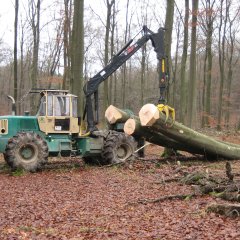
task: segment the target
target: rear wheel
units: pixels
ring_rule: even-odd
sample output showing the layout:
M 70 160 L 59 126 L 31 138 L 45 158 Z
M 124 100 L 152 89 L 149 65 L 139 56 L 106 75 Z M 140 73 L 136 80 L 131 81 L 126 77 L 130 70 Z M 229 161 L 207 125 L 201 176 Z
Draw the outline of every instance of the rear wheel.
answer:
M 43 165 L 47 162 L 48 156 L 48 147 L 46 142 L 39 135 L 35 133 L 25 132 L 21 132 L 9 140 L 6 149 L 4 156 L 7 163 L 12 169 L 13 170 L 15 170 L 19 168 L 32 172 L 34 172 L 42 168 Z
M 133 137 L 131 136 L 127 136 L 126 134 L 117 132 L 111 132 L 113 133 L 109 134 L 105 140 L 103 147 L 102 156 L 103 161 L 107 164 L 121 163 L 124 162 L 129 159 L 134 157 L 134 152 L 136 148 L 136 143 Z

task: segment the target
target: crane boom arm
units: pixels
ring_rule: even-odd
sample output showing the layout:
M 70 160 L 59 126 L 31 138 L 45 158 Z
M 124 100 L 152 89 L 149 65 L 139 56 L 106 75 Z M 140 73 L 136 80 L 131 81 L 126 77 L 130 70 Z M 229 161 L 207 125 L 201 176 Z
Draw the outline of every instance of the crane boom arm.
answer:
M 150 40 L 151 40 L 154 50 L 157 54 L 157 59 L 161 59 L 165 57 L 163 45 L 164 33 L 164 29 L 160 28 L 158 33 L 154 33 L 145 26 L 143 28 L 143 36 L 135 42 L 132 38 L 111 60 L 108 65 L 106 65 L 103 69 L 90 79 L 84 86 L 83 90 L 86 97 L 86 103 L 85 107 L 84 116 L 87 115 L 88 130 L 92 131 L 96 130 L 96 125 L 98 122 L 98 88 L 101 82 L 103 82 L 121 66 L 133 55 L 145 44 Z M 92 96 L 94 96 L 94 101 L 95 117 L 94 114 L 92 103 Z

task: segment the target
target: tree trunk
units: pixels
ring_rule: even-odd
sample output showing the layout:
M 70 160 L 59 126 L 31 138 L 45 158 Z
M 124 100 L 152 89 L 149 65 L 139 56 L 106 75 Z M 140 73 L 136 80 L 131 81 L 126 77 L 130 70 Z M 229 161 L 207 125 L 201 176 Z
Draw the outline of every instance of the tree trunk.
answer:
M 71 54 L 71 63 L 72 81 L 72 85 L 71 87 L 72 93 L 78 96 L 78 112 L 82 117 L 83 113 L 83 107 L 84 109 L 83 102 L 84 104 L 83 97 L 83 90 L 82 90 L 84 78 L 83 75 L 84 50 L 84 27 L 83 23 L 84 13 L 84 0 L 74 0 L 74 5 L 73 26 L 72 33 Z
M 197 92 L 196 85 L 196 54 L 197 34 L 197 20 L 198 4 L 198 0 L 192 0 L 192 24 L 191 43 L 190 63 L 189 78 L 189 87 L 188 116 L 188 123 L 189 127 L 192 127 L 195 119 L 195 115 L 197 96 L 196 97 Z
M 172 63 L 171 58 L 171 51 L 172 35 L 173 25 L 174 11 L 174 7 L 175 1 L 173 0 L 168 0 L 167 3 L 166 15 L 165 20 L 165 26 L 166 30 L 164 39 L 164 43 L 165 51 L 167 57 L 169 72 L 169 76 L 171 76 Z M 167 93 L 167 98 L 169 101 L 169 96 L 173 93 L 170 93 L 170 89 L 168 86 Z M 173 103 L 169 102 L 167 103 L 170 105 Z
M 64 0 L 64 14 L 63 33 L 63 55 L 64 67 L 63 80 L 63 84 L 62 88 L 65 89 L 70 89 L 70 69 L 71 65 L 70 60 L 70 46 L 69 42 L 70 36 L 70 12 L 71 8 L 70 4 L 70 0 Z
M 18 57 L 17 53 L 18 49 L 17 45 L 18 35 L 18 14 L 19 4 L 19 0 L 15 0 L 15 14 L 14 31 L 14 94 L 13 96 L 16 101 L 18 101 L 18 68 Z M 19 108 L 17 106 L 17 110 L 18 112 Z
M 141 88 L 141 97 L 140 99 L 141 107 L 144 103 L 144 98 L 145 88 L 146 68 L 146 43 L 142 48 L 141 64 L 141 86 L 140 84 Z
M 170 102 L 172 103 L 172 105 L 176 107 L 175 103 L 176 97 L 176 92 L 178 79 L 177 75 L 178 77 L 177 71 L 178 73 L 178 64 L 179 50 L 180 34 L 180 20 L 177 24 L 176 35 L 177 35 L 176 46 L 175 52 L 174 65 L 172 72 L 173 72 L 172 76 L 172 82 L 173 86 L 172 89 L 173 95 L 172 93 L 171 98 Z
M 220 78 L 220 82 L 218 98 L 218 105 L 217 124 L 217 129 L 220 130 L 221 130 L 222 126 L 222 116 L 223 98 L 223 90 L 225 78 L 225 47 L 226 37 L 225 37 L 227 25 L 227 15 L 229 11 L 229 4 L 226 3 L 225 10 L 225 18 L 224 19 L 223 13 L 223 0 L 221 0 L 220 11 L 220 21 L 218 39 L 219 58 Z
M 186 122 L 187 104 L 187 92 L 186 69 L 187 56 L 188 44 L 188 30 L 189 12 L 189 0 L 185 0 L 185 10 L 184 29 L 184 37 L 183 50 L 181 62 L 181 69 L 180 78 L 181 76 L 180 102 L 181 106 L 180 107 L 180 118 L 181 122 L 185 123 Z
M 236 15 L 231 18 L 231 14 L 232 15 L 230 11 L 227 12 L 228 16 L 227 16 L 229 20 L 229 38 L 227 56 L 227 65 L 228 69 L 226 85 L 226 92 L 227 96 L 226 101 L 225 122 L 225 123 L 228 129 L 230 125 L 230 116 L 231 100 L 230 102 L 231 96 L 231 91 L 233 79 L 233 75 L 234 71 L 233 70 L 236 64 L 238 63 L 239 59 L 240 58 L 236 58 L 236 61 L 234 56 L 236 41 L 236 32 L 238 32 L 239 31 L 235 28 L 234 28 L 237 15 L 238 13 L 239 15 L 239 11 L 238 10 Z
M 31 23 L 33 35 L 33 51 L 31 69 L 31 76 L 32 88 L 34 88 L 38 87 L 37 77 L 38 75 L 38 69 L 39 55 L 38 57 L 39 52 L 40 32 L 40 17 L 41 1 L 39 0 L 37 1 L 36 10 L 33 2 L 30 2 L 31 10 L 31 15 L 32 13 L 31 19 Z M 32 105 L 32 113 L 35 114 L 36 112 L 37 104 L 35 99 L 34 96 L 33 96 L 31 100 Z
M 112 59 L 114 55 L 115 43 L 114 45 L 115 37 L 116 20 L 116 5 L 114 0 L 112 15 L 111 32 L 111 44 L 110 51 L 111 57 Z M 117 73 L 113 73 L 110 77 L 110 81 L 108 95 L 109 93 L 109 104 L 112 104 L 113 100 L 112 98 L 113 94 L 113 87 L 115 75 Z
M 106 22 L 105 37 L 105 41 L 104 58 L 104 63 L 105 67 L 108 63 L 109 59 L 109 47 L 110 31 L 112 11 L 112 7 L 115 1 L 115 0 L 108 0 L 106 1 L 107 5 L 107 17 Z M 109 88 L 108 84 L 108 80 L 107 78 L 104 82 L 104 97 L 103 95 L 104 100 L 103 104 L 103 108 L 104 112 L 106 110 L 108 105 L 109 105 L 109 93 L 108 95 Z

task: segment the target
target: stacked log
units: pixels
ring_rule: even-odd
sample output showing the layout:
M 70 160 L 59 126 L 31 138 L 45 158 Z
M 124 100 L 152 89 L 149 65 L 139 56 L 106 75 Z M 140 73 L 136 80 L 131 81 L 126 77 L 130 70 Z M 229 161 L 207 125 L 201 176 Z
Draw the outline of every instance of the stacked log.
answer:
M 173 121 L 170 116 L 167 120 L 166 115 L 162 112 L 160 112 L 156 106 L 152 104 L 146 104 L 141 109 L 139 113 L 139 117 L 134 115 L 130 112 L 117 108 L 111 105 L 105 112 L 105 116 L 109 124 L 124 123 L 124 132 L 129 135 L 132 135 L 137 138 L 143 138 L 147 141 L 164 147 L 185 151 L 195 154 L 201 154 L 211 158 L 215 158 L 240 159 L 240 146 L 238 145 L 215 140 L 215 139 L 200 133 L 189 128 L 180 123 Z
M 138 139 L 143 138 L 144 140 L 154 144 L 169 148 L 176 149 L 184 151 L 186 151 L 197 154 L 201 154 L 200 153 L 197 149 L 192 148 L 188 148 L 188 146 L 184 144 L 182 144 L 172 139 L 167 137 L 160 133 L 156 132 L 152 129 L 149 127 L 145 127 L 141 126 L 140 119 L 132 113 L 128 111 L 120 109 L 112 105 L 110 105 L 107 109 L 105 113 L 105 117 L 109 124 L 124 123 L 124 132 L 129 135 L 131 135 Z
M 134 116 L 132 112 L 128 110 L 124 110 L 126 111 L 117 108 L 112 105 L 110 105 L 105 112 L 105 117 L 109 124 L 122 123 L 126 122 L 130 117 Z

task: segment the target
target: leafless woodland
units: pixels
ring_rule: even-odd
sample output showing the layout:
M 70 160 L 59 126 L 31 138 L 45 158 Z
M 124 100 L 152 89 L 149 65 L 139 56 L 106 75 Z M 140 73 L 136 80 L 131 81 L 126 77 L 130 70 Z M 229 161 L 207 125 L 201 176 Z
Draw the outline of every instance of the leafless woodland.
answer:
M 240 120 L 239 115 L 239 82 L 238 78 L 239 70 L 239 30 L 240 2 L 233 0 L 204 0 L 194 1 L 194 6 L 190 0 L 181 1 L 129 0 L 122 1 L 116 0 L 85 1 L 83 10 L 74 15 L 74 9 L 81 9 L 83 1 L 64 0 L 50 2 L 43 0 L 26 1 L 16 0 L 12 7 L 14 13 L 13 18 L 8 20 L 12 22 L 13 39 L 4 39 L 4 32 L 0 36 L 0 80 L 1 92 L 0 96 L 1 104 L 0 114 L 10 114 L 12 105 L 6 97 L 9 93 L 17 99 L 17 113 L 21 114 L 28 109 L 34 113 L 38 100 L 26 94 L 32 88 L 64 88 L 74 92 L 84 101 L 82 90 L 83 83 L 98 72 L 128 40 L 133 37 L 146 25 L 155 33 L 159 27 L 166 27 L 165 36 L 167 40 L 165 48 L 169 63 L 168 104 L 175 108 L 178 120 L 196 128 L 205 127 L 215 127 L 219 129 L 239 129 Z M 103 111 L 110 104 L 123 108 L 129 108 L 136 112 L 144 103 L 157 103 L 159 96 L 158 84 L 159 79 L 157 59 L 150 42 L 144 48 L 135 55 L 105 82 L 101 85 L 100 104 Z M 77 33 L 78 20 L 84 17 L 83 30 Z M 74 56 L 75 50 L 72 49 L 77 49 L 79 55 Z

